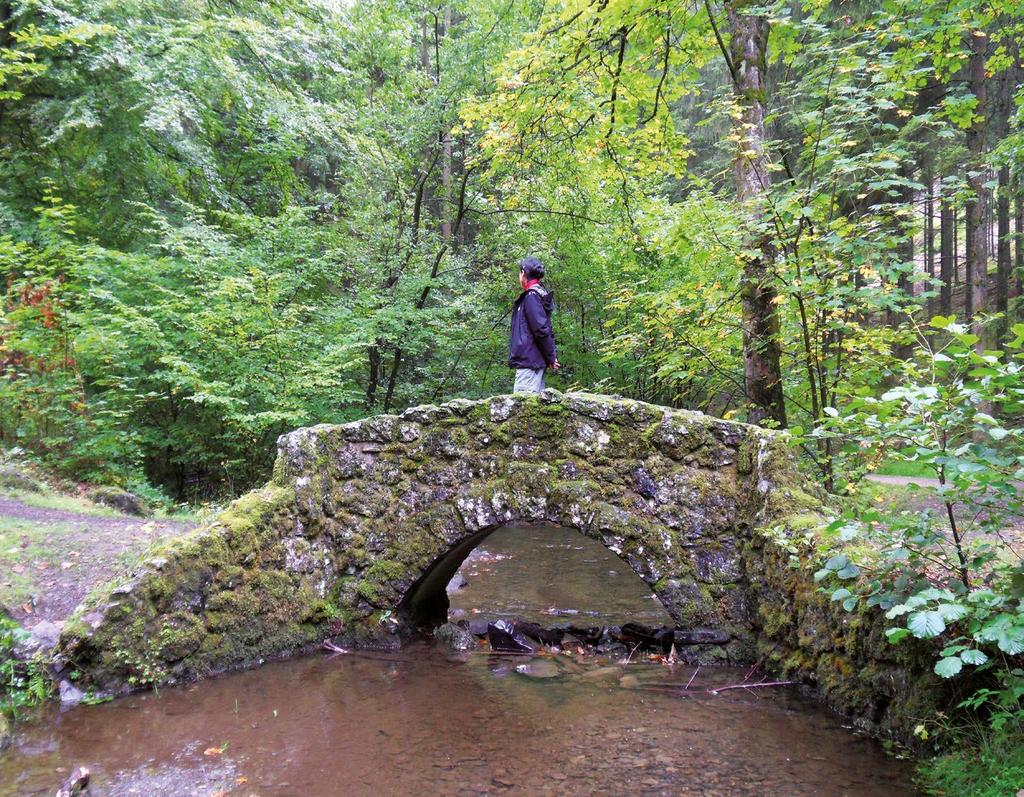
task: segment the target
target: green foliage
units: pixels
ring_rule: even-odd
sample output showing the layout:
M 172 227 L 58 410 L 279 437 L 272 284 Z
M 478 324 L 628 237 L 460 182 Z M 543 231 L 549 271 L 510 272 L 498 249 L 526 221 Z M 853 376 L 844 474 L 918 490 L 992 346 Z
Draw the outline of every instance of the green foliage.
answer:
M 969 737 L 945 754 L 922 762 L 918 769 L 918 783 L 928 795 L 957 795 L 961 797 L 1004 797 L 1016 794 L 1024 780 L 1024 738 L 1018 730 L 1012 733 L 1007 732 Z
M 28 633 L 12 620 L 0 615 L 0 713 L 17 718 L 26 710 L 41 703 L 49 696 L 50 688 L 46 673 L 45 662 L 35 658 L 25 661 L 14 658 L 13 653 L 14 648 L 28 637 Z
M 834 522 L 828 531 L 835 542 L 846 544 L 848 552 L 832 556 L 815 578 L 823 582 L 844 582 L 831 596 L 851 610 L 862 600 L 885 611 L 885 617 L 894 623 L 886 633 L 893 644 L 908 637 L 937 641 L 935 673 L 948 679 L 976 670 L 992 675 L 991 684 L 975 692 L 962 706 L 986 711 L 995 729 L 1024 720 L 1021 698 L 1024 694 L 1024 567 L 1019 546 L 1003 534 L 1024 512 L 1018 485 L 1024 477 L 1024 430 L 1017 423 L 1024 400 L 1024 325 L 1016 325 L 1006 352 L 977 350 L 979 337 L 951 318 L 935 317 L 929 335 L 944 342 L 936 345 L 922 329 L 920 353 L 905 363 L 899 383 L 879 396 L 863 395 L 833 414 L 818 434 L 843 442 L 862 467 L 881 460 L 915 462 L 930 470 L 936 486 L 915 487 L 927 506 L 923 511 L 894 514 L 870 510 Z

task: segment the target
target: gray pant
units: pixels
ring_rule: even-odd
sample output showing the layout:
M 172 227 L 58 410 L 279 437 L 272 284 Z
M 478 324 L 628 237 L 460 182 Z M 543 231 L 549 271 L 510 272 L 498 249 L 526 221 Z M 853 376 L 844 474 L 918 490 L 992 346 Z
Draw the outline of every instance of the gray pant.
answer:
M 515 371 L 514 393 L 540 393 L 545 389 L 544 378 L 545 368 L 536 369 L 518 368 Z

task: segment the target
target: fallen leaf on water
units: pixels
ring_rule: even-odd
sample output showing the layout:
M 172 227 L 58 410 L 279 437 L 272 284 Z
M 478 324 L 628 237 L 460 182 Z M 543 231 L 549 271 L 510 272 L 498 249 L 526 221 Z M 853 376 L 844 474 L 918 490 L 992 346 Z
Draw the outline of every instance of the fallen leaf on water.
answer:
M 248 781 L 247 777 L 243 776 L 240 776 L 236 778 L 236 783 L 240 785 L 247 783 Z
M 11 570 L 15 573 L 22 573 L 25 571 L 25 567 L 22 565 L 14 565 Z
M 223 748 L 219 747 L 210 747 L 205 749 L 203 753 L 206 756 L 215 756 L 219 755 L 223 753 Z
M 66 570 L 72 568 L 75 564 L 69 561 L 62 561 L 61 564 L 61 568 L 62 570 Z

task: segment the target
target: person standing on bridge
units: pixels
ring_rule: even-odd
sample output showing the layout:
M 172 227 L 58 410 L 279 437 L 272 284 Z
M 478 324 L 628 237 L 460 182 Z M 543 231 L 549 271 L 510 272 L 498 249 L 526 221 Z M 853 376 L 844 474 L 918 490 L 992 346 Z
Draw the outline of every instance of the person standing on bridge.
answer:
M 515 369 L 514 393 L 527 392 L 539 393 L 544 390 L 544 375 L 547 367 L 557 370 L 561 367 L 557 359 L 555 341 L 551 323 L 553 296 L 542 284 L 546 269 L 536 257 L 527 257 L 519 262 L 519 280 L 522 291 L 513 306 L 510 335 L 508 367 Z

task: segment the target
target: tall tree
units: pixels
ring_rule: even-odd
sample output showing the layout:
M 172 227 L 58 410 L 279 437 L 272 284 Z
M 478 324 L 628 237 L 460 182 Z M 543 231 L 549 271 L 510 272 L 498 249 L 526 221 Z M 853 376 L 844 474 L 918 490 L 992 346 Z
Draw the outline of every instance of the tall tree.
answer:
M 742 279 L 744 381 L 746 396 L 751 405 L 749 419 L 753 424 L 769 420 L 782 428 L 787 425 L 781 366 L 780 328 L 775 268 L 776 248 L 767 216 L 767 201 L 771 184 L 765 116 L 767 96 L 767 55 L 770 24 L 767 16 L 752 0 L 731 0 L 725 4 L 730 44 L 723 52 L 731 76 L 734 101 L 736 106 L 733 131 L 736 147 L 732 170 L 737 197 L 749 214 L 754 235 L 744 256 Z
M 940 307 L 943 315 L 950 315 L 952 311 L 952 295 L 956 269 L 955 228 L 955 209 L 950 198 L 943 193 L 940 197 L 940 227 L 939 274 L 941 283 L 940 292 Z
M 973 29 L 968 32 L 969 41 L 968 78 L 969 89 L 975 100 L 973 115 L 966 137 L 969 159 L 967 166 L 967 181 L 971 194 L 966 206 L 967 255 L 966 272 L 970 287 L 968 312 L 973 321 L 976 334 L 982 331 L 980 316 L 989 309 L 987 272 L 989 255 L 988 225 L 991 202 L 991 196 L 985 162 L 986 148 L 987 78 L 985 65 L 988 48 L 988 36 L 984 30 Z M 984 349 L 985 341 L 979 340 L 978 347 Z

